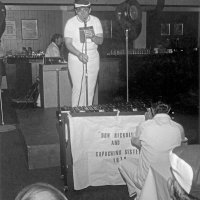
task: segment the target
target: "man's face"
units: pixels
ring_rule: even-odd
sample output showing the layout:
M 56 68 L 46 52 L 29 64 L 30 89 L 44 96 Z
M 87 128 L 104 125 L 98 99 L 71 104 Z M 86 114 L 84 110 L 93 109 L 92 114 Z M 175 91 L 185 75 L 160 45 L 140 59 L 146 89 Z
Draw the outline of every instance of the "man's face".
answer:
M 80 20 L 84 22 L 85 20 L 86 22 L 88 18 L 91 10 L 90 7 L 79 7 L 75 9 L 76 13 L 78 16 Z
M 61 46 L 61 45 L 63 42 L 63 38 L 60 37 L 56 39 L 55 42 L 57 45 L 57 46 Z

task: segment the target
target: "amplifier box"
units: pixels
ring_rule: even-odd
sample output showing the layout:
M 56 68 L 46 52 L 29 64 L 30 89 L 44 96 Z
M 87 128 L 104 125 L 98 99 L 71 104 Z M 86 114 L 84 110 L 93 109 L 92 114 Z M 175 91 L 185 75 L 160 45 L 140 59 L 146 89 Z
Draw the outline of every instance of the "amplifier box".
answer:
M 53 107 L 57 107 L 59 102 L 58 101 L 58 77 L 59 79 L 59 90 L 60 106 L 62 106 L 66 105 L 71 106 L 71 85 L 68 72 L 67 65 L 46 65 L 40 64 L 39 68 L 40 86 L 40 92 L 41 106 L 45 108 Z

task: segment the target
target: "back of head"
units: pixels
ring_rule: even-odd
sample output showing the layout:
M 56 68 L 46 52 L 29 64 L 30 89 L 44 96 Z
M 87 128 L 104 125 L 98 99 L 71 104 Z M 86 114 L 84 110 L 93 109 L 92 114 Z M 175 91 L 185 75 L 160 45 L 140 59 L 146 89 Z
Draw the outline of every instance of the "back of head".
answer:
M 200 145 L 183 145 L 185 146 L 181 146 L 174 148 L 170 154 L 170 161 L 172 173 L 175 179 L 183 189 L 188 195 L 197 199 L 200 197 L 200 149 Z
M 63 193 L 62 193 L 57 189 L 53 186 L 49 184 L 45 183 L 36 183 L 27 186 L 20 191 L 16 197 L 15 200 L 67 200 L 67 199 Z
M 145 115 L 146 120 L 151 119 L 157 114 L 162 113 L 164 113 L 169 114 L 169 113 L 171 109 L 171 107 L 167 104 L 160 101 L 159 101 L 155 103 L 152 103 L 151 107 L 147 109 L 147 111 Z
M 155 109 L 155 114 L 164 113 L 168 114 L 171 108 L 168 104 L 161 102 L 157 102 L 155 105 L 154 111 Z

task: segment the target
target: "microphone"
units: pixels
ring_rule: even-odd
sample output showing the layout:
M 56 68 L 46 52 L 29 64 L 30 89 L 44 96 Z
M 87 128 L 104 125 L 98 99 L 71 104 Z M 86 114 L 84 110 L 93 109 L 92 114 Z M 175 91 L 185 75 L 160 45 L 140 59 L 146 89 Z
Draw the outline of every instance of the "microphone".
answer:
M 87 27 L 87 21 L 85 19 L 84 23 L 84 27 Z
M 83 31 L 85 39 L 90 38 L 94 35 L 94 31 L 92 26 L 87 26 L 87 20 L 84 20 L 84 24 Z
M 87 20 L 85 18 L 84 22 L 84 26 L 85 30 L 84 30 L 85 42 L 87 38 L 86 34 L 87 35 L 86 33 L 87 29 L 86 31 L 87 25 Z

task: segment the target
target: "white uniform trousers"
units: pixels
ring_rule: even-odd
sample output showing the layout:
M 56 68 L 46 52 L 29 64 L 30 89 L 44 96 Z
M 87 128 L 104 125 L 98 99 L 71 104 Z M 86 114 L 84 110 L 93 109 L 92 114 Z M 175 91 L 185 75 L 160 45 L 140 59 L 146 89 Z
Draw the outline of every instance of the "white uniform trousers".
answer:
M 80 106 L 86 106 L 86 65 L 79 61 L 79 59 L 75 56 L 71 54 L 69 54 L 68 59 L 68 66 L 72 83 L 72 105 L 73 107 Z M 97 50 L 89 51 L 87 54 L 89 58 L 87 65 L 87 75 L 88 83 L 88 105 L 92 105 L 93 101 L 96 84 L 99 70 L 99 62 L 100 64 L 99 54 Z

